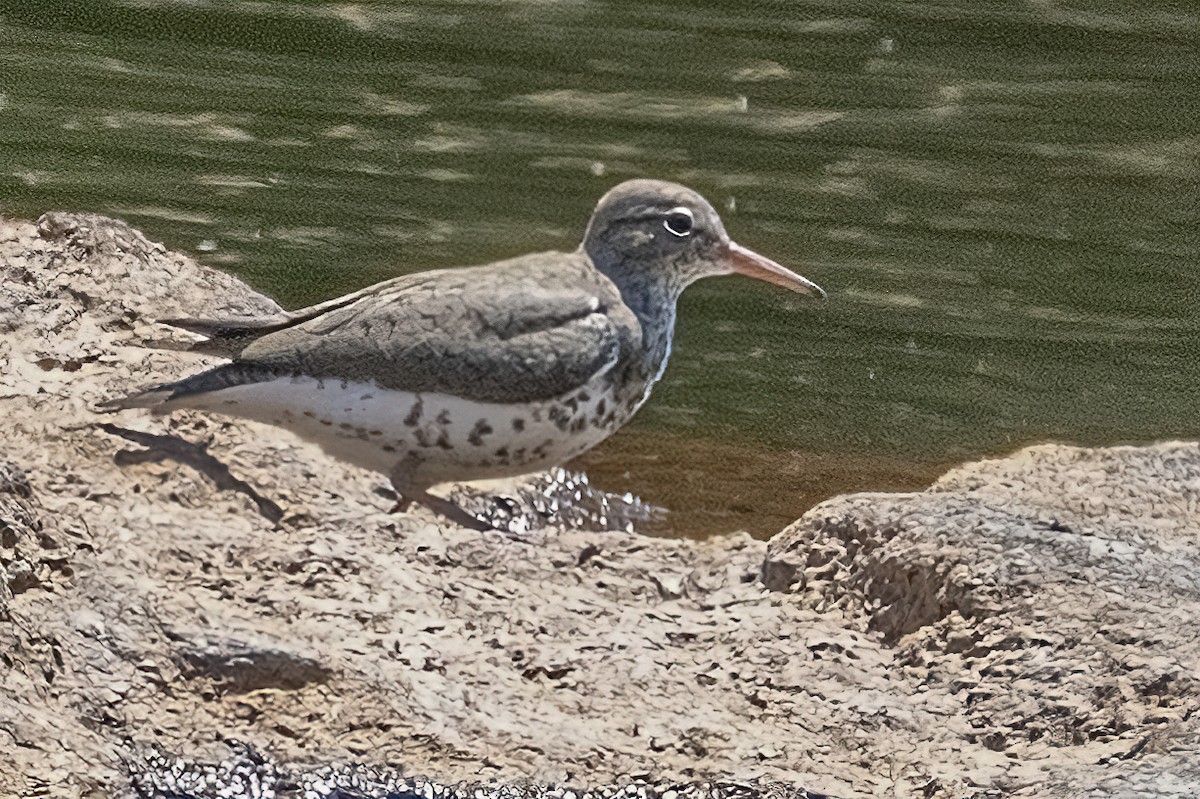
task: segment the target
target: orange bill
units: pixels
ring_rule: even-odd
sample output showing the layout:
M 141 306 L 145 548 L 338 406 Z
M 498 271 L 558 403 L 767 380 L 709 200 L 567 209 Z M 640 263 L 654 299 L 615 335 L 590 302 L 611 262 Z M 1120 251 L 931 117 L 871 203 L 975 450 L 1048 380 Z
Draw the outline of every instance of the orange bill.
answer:
M 730 242 L 727 257 L 730 265 L 735 273 L 761 280 L 804 294 L 814 294 L 823 298 L 827 293 L 813 282 L 773 261 L 733 242 Z

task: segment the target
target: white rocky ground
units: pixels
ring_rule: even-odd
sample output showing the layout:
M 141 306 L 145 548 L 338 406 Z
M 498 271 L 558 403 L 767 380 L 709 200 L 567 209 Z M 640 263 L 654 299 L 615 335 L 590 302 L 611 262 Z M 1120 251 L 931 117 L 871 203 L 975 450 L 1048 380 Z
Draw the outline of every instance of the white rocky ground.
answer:
M 956 469 L 924 493 L 853 495 L 825 501 L 768 543 L 736 535 L 703 541 L 656 539 L 623 533 L 537 531 L 524 543 L 443 526 L 428 514 L 389 515 L 376 478 L 344 466 L 277 430 L 198 415 L 98 417 L 90 404 L 140 384 L 196 369 L 202 358 L 139 346 L 165 334 L 154 318 L 270 311 L 277 307 L 236 280 L 151 244 L 119 222 L 58 214 L 33 225 L 0 219 L 0 459 L 20 468 L 0 470 L 0 796 L 100 797 L 128 792 L 121 757 L 151 743 L 190 757 L 220 758 L 225 737 L 247 740 L 283 762 L 390 764 L 443 779 L 540 780 L 593 784 L 633 774 L 687 780 L 708 776 L 784 780 L 842 797 L 1080 796 L 1200 796 L 1200 633 L 1200 447 L 1190 442 L 1092 451 L 1049 445 Z M 246 492 L 222 489 L 190 467 L 120 452 L 138 448 L 96 426 L 104 421 L 199 442 L 285 511 L 280 525 L 268 520 Z

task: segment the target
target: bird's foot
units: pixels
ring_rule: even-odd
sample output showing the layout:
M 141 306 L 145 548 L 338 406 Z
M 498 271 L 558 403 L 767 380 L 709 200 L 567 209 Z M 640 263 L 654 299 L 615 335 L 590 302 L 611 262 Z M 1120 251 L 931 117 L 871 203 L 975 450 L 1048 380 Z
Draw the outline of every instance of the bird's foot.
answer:
M 396 513 L 407 511 L 413 502 L 419 503 L 449 521 L 464 528 L 482 532 L 495 529 L 506 534 L 510 531 L 498 527 L 469 512 L 452 500 L 431 494 L 424 487 L 414 486 L 409 479 L 412 463 L 407 459 L 397 463 L 389 475 L 392 489 L 395 491 L 397 502 L 390 512 Z
M 495 529 L 488 523 L 465 510 L 449 500 L 425 493 L 418 501 L 449 521 L 465 528 L 481 532 Z
M 397 501 L 388 513 L 403 513 L 409 511 L 414 503 L 422 505 L 449 521 L 466 528 L 478 531 L 485 531 L 493 529 L 491 525 L 465 510 L 450 500 L 422 491 L 407 490 L 403 491 L 396 489 Z

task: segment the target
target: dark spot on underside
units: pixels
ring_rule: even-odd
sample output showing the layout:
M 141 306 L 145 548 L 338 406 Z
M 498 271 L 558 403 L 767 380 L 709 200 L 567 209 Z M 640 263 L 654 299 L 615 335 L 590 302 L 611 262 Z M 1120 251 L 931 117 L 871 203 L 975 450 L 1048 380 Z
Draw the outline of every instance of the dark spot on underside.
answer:
M 561 405 L 552 405 L 549 410 L 549 417 L 558 429 L 565 432 L 569 427 L 571 416 Z
M 483 437 L 494 432 L 493 428 L 487 422 L 485 419 L 478 419 L 468 437 L 468 443 L 473 446 L 483 446 Z
M 402 422 L 409 427 L 414 427 L 419 424 L 423 410 L 423 402 L 419 398 L 414 404 Z

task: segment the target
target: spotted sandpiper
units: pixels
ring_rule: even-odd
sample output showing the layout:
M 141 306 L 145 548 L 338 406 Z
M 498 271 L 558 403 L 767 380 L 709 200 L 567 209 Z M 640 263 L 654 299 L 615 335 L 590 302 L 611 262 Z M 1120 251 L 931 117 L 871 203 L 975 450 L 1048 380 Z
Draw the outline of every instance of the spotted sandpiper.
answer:
M 437 484 L 526 474 L 560 464 L 594 447 L 626 423 L 646 400 L 668 361 L 678 298 L 688 285 L 702 277 L 739 273 L 807 294 L 825 294 L 816 284 L 730 240 L 715 209 L 697 193 L 676 183 L 631 179 L 601 197 L 577 251 L 533 254 L 481 266 L 408 274 L 311 307 L 267 318 L 163 321 L 208 337 L 193 349 L 228 355 L 232 362 L 105 404 L 110 409 L 145 407 L 159 413 L 188 408 L 251 419 L 285 428 L 346 461 L 388 475 L 404 506 L 413 500 L 464 526 L 481 529 L 486 525 L 453 503 L 428 491 Z

